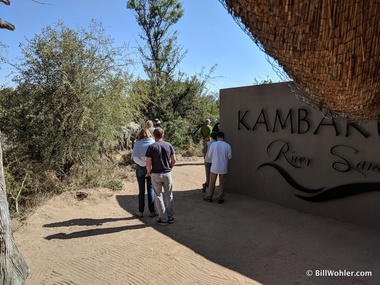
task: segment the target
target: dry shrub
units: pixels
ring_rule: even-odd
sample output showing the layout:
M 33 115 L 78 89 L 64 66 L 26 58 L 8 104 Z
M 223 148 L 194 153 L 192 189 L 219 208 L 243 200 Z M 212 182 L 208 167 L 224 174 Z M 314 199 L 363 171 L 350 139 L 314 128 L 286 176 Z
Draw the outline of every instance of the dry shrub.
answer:
M 83 189 L 108 188 L 114 190 L 122 190 L 124 184 L 123 180 L 132 181 L 134 178 L 134 169 L 129 165 L 124 165 L 124 157 L 130 157 L 130 153 L 121 154 L 116 152 L 111 160 L 107 159 L 102 159 L 94 163 L 86 165 L 74 165 L 70 171 L 70 175 L 61 180 L 57 177 L 55 173 L 51 171 L 43 171 L 37 167 L 34 168 L 34 172 L 26 177 L 24 185 L 20 194 L 20 183 L 14 182 L 22 179 L 14 179 L 8 172 L 7 189 L 11 213 L 13 217 L 17 216 L 21 217 L 26 214 L 29 213 L 44 202 L 58 194 L 68 191 L 74 191 Z
M 194 143 L 194 142 L 190 140 L 187 146 L 178 152 L 184 157 L 189 157 L 196 156 L 198 157 L 203 156 L 202 151 L 202 145 L 199 141 L 199 143 Z

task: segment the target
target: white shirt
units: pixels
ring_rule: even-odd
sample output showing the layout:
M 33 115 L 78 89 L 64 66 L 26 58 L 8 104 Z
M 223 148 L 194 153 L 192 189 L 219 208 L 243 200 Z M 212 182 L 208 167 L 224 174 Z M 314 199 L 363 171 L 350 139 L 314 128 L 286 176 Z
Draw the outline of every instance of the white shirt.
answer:
M 207 163 L 211 163 L 211 158 L 208 158 L 207 153 L 210 148 L 211 144 L 217 141 L 212 139 L 206 143 L 203 147 L 202 149 L 202 153 L 205 155 L 204 160 Z
M 137 140 L 134 146 L 131 157 L 132 157 L 132 160 L 137 164 L 142 167 L 145 167 L 146 165 L 146 160 L 145 156 L 148 146 L 154 143 L 154 140 L 151 138 L 142 138 L 144 139 Z
M 223 141 L 219 140 L 213 143 L 212 143 L 207 153 L 207 158 L 211 160 L 212 165 L 210 170 L 212 173 L 221 174 L 227 174 L 228 172 L 228 160 L 232 158 L 232 152 L 231 148 L 229 144 Z

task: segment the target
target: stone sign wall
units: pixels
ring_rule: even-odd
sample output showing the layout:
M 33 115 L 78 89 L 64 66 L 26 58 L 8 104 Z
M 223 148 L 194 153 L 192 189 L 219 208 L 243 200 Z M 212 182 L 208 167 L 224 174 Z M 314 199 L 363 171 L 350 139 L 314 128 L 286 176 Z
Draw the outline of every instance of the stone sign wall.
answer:
M 361 124 L 334 118 L 314 109 L 297 99 L 291 91 L 289 82 L 227 89 L 220 90 L 220 121 L 221 129 L 225 134 L 225 140 L 231 144 L 233 156 L 230 162 L 226 191 L 246 195 L 296 209 L 304 212 L 326 216 L 348 222 L 380 228 L 380 124 L 373 122 Z

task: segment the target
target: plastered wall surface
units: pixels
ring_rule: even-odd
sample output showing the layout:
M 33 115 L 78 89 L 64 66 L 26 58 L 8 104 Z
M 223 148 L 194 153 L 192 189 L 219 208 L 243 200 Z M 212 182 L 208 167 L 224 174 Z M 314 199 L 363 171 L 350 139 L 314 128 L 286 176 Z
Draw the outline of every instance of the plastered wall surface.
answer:
M 376 122 L 361 124 L 348 122 L 342 119 L 334 119 L 323 112 L 315 109 L 297 99 L 291 91 L 289 82 L 272 84 L 225 89 L 220 90 L 220 126 L 225 135 L 225 139 L 232 147 L 233 157 L 230 161 L 226 191 L 250 196 L 259 199 L 272 202 L 308 213 L 326 216 L 347 222 L 380 228 L 380 128 Z

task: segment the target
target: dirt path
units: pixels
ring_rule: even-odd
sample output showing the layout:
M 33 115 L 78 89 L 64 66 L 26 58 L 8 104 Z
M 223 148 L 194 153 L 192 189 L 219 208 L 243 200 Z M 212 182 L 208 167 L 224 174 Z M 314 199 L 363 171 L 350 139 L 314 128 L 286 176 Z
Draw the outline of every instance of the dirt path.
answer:
M 25 224 L 14 228 L 15 239 L 31 270 L 26 285 L 63 285 L 190 284 L 380 284 L 380 231 L 342 223 L 330 219 L 304 214 L 272 204 L 238 195 L 226 194 L 226 204 L 206 203 L 202 200 L 201 185 L 204 181 L 204 171 L 202 159 L 180 160 L 173 170 L 175 209 L 175 223 L 164 227 L 155 224 L 155 218 L 144 217 L 140 220 L 133 216 L 137 209 L 137 182 L 127 182 L 123 191 L 114 192 L 104 189 L 88 191 L 89 196 L 79 202 L 74 193 L 66 193 L 49 201 L 28 218 Z M 306 270 L 323 270 L 333 270 L 372 271 L 372 277 L 307 277 Z

